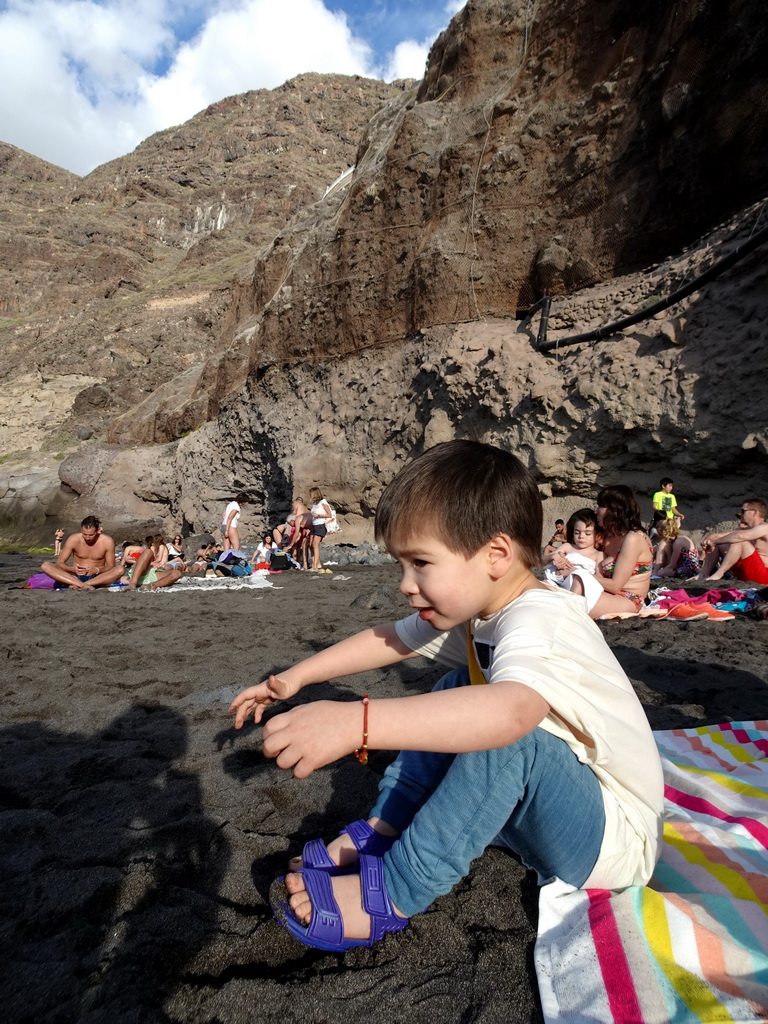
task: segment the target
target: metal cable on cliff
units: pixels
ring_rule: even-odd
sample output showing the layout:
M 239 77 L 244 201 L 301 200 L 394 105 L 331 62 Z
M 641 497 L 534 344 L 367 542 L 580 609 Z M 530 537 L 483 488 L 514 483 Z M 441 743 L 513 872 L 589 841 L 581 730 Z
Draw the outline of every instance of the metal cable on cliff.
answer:
M 537 340 L 537 349 L 541 352 L 547 352 L 564 346 L 606 338 L 653 316 L 680 301 L 740 261 L 768 240 L 768 226 L 739 245 L 725 257 L 714 264 L 701 274 L 663 299 L 625 318 L 589 331 L 554 341 L 546 341 L 547 321 L 551 299 L 546 295 L 529 310 L 529 317 L 541 307 L 542 313 Z

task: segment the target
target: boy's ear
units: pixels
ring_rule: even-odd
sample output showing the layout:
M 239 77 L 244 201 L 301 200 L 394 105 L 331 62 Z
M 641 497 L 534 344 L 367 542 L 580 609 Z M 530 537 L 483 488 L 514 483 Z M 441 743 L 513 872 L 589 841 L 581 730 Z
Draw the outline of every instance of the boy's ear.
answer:
M 489 566 L 492 577 L 499 579 L 507 573 L 517 560 L 518 552 L 516 543 L 507 534 L 497 534 L 488 543 Z

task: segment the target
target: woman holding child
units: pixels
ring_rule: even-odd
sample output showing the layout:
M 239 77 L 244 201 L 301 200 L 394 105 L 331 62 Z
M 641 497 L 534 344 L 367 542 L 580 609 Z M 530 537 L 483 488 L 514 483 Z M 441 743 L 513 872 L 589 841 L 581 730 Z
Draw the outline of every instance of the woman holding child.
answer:
M 623 484 L 601 489 L 597 498 L 596 518 L 604 535 L 602 556 L 594 579 L 604 591 L 589 609 L 590 616 L 596 619 L 606 614 L 639 612 L 649 591 L 653 561 L 653 554 L 650 541 L 641 524 L 640 510 L 632 490 Z M 582 581 L 574 581 L 573 592 L 586 593 Z
M 598 561 L 602 558 L 602 534 L 594 511 L 589 508 L 579 510 L 570 517 L 566 526 L 567 541 L 545 558 L 545 580 L 570 591 L 579 586 L 578 593 L 583 591 L 589 611 L 603 593 L 599 583 L 594 581 Z
M 380 781 L 378 799 L 366 821 L 355 821 L 327 846 L 320 839 L 307 843 L 285 879 L 286 898 L 272 904 L 279 921 L 306 945 L 333 952 L 368 945 L 407 926 L 409 918 L 452 889 L 488 845 L 507 845 L 544 883 L 556 876 L 577 887 L 616 888 L 647 883 L 658 855 L 663 800 L 661 764 L 647 719 L 630 683 L 581 601 L 536 579 L 531 569 L 540 561 L 542 509 L 536 483 L 524 465 L 507 451 L 475 442 L 455 441 L 437 445 L 405 467 L 385 489 L 376 513 L 376 533 L 401 565 L 401 590 L 412 610 L 407 618 L 363 631 L 241 692 L 231 706 L 237 729 L 252 715 L 257 724 L 271 704 L 294 697 L 305 686 L 426 656 L 449 669 L 431 692 L 391 699 L 301 702 L 263 725 L 263 753 L 299 778 L 350 753 L 366 764 L 368 750 L 401 750 Z M 628 558 L 637 559 L 631 531 L 606 501 L 600 509 L 618 579 Z

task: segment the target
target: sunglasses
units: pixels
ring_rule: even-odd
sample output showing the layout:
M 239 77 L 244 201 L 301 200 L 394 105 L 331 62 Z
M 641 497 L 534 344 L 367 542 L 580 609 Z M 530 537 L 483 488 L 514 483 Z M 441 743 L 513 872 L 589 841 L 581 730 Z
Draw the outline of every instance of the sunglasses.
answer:
M 752 509 L 746 509 L 742 508 L 742 509 L 737 510 L 737 516 L 741 516 L 749 512 L 752 512 L 756 510 Z

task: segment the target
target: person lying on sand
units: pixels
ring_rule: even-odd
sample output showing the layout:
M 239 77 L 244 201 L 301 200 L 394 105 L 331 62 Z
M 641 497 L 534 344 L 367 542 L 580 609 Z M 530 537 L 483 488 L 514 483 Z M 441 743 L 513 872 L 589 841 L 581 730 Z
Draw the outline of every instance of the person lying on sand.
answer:
M 703 544 L 705 559 L 697 580 L 720 580 L 728 570 L 739 580 L 764 585 L 768 584 L 768 524 L 766 520 L 766 503 L 759 499 L 748 499 L 743 502 L 737 513 L 739 524 L 737 530 L 724 533 L 714 533 L 706 537 Z M 720 559 L 719 568 L 714 569 Z
M 193 573 L 203 572 L 208 569 L 214 558 L 214 544 L 205 544 L 197 549 L 195 560 L 187 566 L 186 572 Z
M 366 764 L 368 749 L 403 751 L 385 772 L 369 820 L 351 823 L 327 848 L 319 839 L 307 844 L 283 882 L 288 898 L 273 898 L 277 920 L 304 944 L 335 953 L 372 943 L 407 926 L 408 918 L 452 890 L 488 845 L 507 845 L 543 884 L 555 875 L 577 887 L 616 888 L 647 883 L 660 850 L 663 779 L 658 751 L 638 697 L 580 598 L 536 580 L 531 568 L 539 564 L 543 510 L 535 481 L 520 459 L 501 449 L 469 440 L 438 444 L 404 468 L 385 489 L 376 512 L 376 532 L 401 565 L 401 590 L 414 612 L 404 620 L 367 629 L 238 694 L 231 706 L 237 729 L 252 715 L 256 723 L 274 701 L 291 699 L 306 685 L 379 668 L 423 655 L 451 668 L 430 693 L 392 699 L 304 703 L 271 718 L 263 727 L 263 752 L 298 778 L 351 753 Z
M 164 568 L 153 566 L 154 552 L 152 548 L 143 550 L 133 565 L 128 565 L 124 580 L 127 584 L 127 589 L 132 591 L 141 588 L 154 590 L 169 586 L 182 577 L 183 573 L 177 568 L 170 566 Z
M 57 560 L 53 562 L 44 562 L 41 566 L 41 571 L 60 583 L 73 589 L 92 590 L 96 587 L 105 587 L 117 582 L 123 573 L 122 566 L 115 563 L 115 543 L 112 537 L 102 534 L 100 520 L 94 516 L 88 516 L 81 523 L 81 531 L 68 537 Z M 73 566 L 67 564 L 73 558 Z

